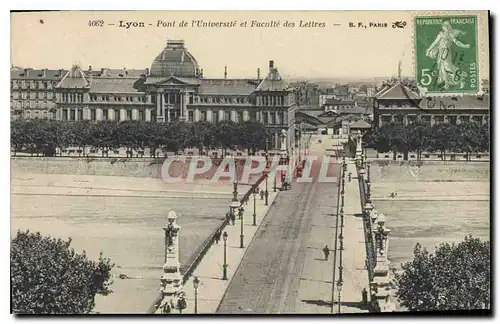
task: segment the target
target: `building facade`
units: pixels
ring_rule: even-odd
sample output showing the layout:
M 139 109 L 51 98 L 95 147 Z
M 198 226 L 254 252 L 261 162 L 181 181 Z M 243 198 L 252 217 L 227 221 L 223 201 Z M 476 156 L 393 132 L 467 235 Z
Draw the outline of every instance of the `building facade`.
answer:
M 260 121 L 273 135 L 274 140 L 270 143 L 270 148 L 278 148 L 280 141 L 279 136 L 283 129 L 287 131 L 289 148 L 294 141 L 295 101 L 293 89 L 282 79 L 273 61 L 269 61 L 269 70 L 266 77 L 260 79 L 260 70 L 256 78 L 242 79 L 232 79 L 227 77 L 227 68 L 223 78 L 204 78 L 203 72 L 193 55 L 187 50 L 183 41 L 169 40 L 166 46 L 155 58 L 150 68 L 142 70 L 114 69 L 92 70 L 91 65 L 85 72 L 77 65 L 68 70 L 29 70 L 11 71 L 11 108 L 13 119 L 21 116 L 25 118 L 45 118 L 61 120 L 114 120 L 119 121 L 132 120 L 166 122 L 179 121 L 194 122 L 198 121 L 217 122 L 228 120 L 239 122 L 251 120 Z M 47 104 L 34 104 L 42 86 L 44 95 Z M 35 106 L 41 112 L 36 114 L 31 113 Z
M 55 118 L 56 97 L 55 92 L 55 88 L 62 78 L 68 72 L 67 70 L 31 69 L 26 69 L 14 67 L 10 71 L 11 82 L 10 86 L 11 92 L 11 101 L 10 105 L 11 113 L 11 119 L 23 118 L 27 119 L 34 118 Z
M 393 122 L 401 123 L 407 125 L 419 120 L 421 120 L 430 125 L 438 123 L 445 123 L 458 124 L 462 122 L 473 121 L 483 124 L 489 123 L 490 101 L 489 95 L 472 95 L 437 97 L 423 97 L 403 84 L 397 82 L 391 85 L 387 85 L 376 93 L 373 100 L 374 106 L 373 110 L 375 127 L 379 127 L 385 124 Z

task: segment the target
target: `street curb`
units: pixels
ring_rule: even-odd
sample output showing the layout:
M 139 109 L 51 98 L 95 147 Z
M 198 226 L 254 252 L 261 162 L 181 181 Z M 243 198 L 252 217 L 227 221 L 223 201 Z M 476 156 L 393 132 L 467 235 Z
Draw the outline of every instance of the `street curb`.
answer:
M 236 268 L 234 272 L 234 274 L 229 282 L 227 287 L 224 292 L 220 301 L 214 313 L 218 313 L 221 304 L 224 299 L 231 284 L 234 279 L 237 272 L 239 268 L 243 262 L 250 246 L 257 235 L 258 232 L 260 228 L 266 219 L 268 215 L 268 213 L 272 206 L 274 202 L 278 197 L 281 190 L 277 191 L 277 195 L 270 201 L 267 207 L 268 207 L 263 218 L 261 222 L 257 228 L 255 234 L 247 245 L 247 248 L 246 248 L 241 260 Z

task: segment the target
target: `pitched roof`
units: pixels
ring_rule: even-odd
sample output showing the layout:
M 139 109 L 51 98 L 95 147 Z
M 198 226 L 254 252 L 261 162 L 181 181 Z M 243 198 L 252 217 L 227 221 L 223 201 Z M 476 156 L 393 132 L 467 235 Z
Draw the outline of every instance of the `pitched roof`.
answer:
M 28 79 L 32 80 L 35 79 L 42 80 L 46 79 L 55 80 L 59 80 L 69 71 L 62 69 L 58 70 L 52 69 L 35 69 L 27 68 L 29 69 L 24 69 L 17 67 L 15 67 L 10 70 L 10 75 L 11 79 Z
M 252 80 L 242 79 L 201 79 L 201 81 L 198 93 L 202 95 L 250 95 L 256 88 L 255 83 L 249 81 Z
M 84 72 L 87 76 L 98 77 L 122 78 L 133 78 L 137 79 L 146 74 L 146 70 L 138 69 L 127 69 L 125 68 L 121 69 L 117 69 L 104 68 L 100 69 L 96 69 L 86 70 Z
M 361 129 L 371 128 L 371 125 L 367 122 L 364 120 L 361 119 L 357 121 L 352 123 L 349 127 L 352 129 L 354 128 Z
M 184 84 L 195 85 L 199 85 L 200 83 L 200 78 L 196 77 L 183 77 L 171 76 L 167 77 L 161 76 L 147 76 L 146 80 L 145 80 L 144 84 L 156 84 L 169 83 L 167 82 L 174 83 Z
M 408 87 L 404 85 L 399 82 L 398 82 L 393 85 L 389 87 L 387 87 L 378 92 L 375 96 L 378 99 L 420 99 L 420 96 Z
M 140 93 L 136 88 L 135 90 L 134 85 L 137 81 L 137 79 L 125 78 L 126 79 L 120 78 L 93 78 L 91 82 L 90 92 L 95 93 Z
M 277 68 L 275 68 L 271 67 L 268 76 L 258 85 L 257 90 L 264 91 L 286 91 L 288 88 L 288 84 L 283 80 L 278 72 Z
M 59 88 L 86 88 L 90 87 L 90 84 L 87 78 L 87 77 L 83 71 L 79 66 L 75 65 L 72 69 L 68 71 L 56 87 Z

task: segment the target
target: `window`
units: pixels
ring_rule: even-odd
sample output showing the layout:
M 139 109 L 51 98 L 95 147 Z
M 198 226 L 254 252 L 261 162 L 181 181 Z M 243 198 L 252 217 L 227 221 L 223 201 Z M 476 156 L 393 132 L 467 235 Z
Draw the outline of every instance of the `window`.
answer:
M 448 122 L 453 125 L 456 125 L 457 123 L 457 116 L 448 116 Z
M 194 120 L 194 113 L 191 109 L 189 112 L 188 110 L 188 120 L 189 122 L 193 122 Z
M 434 116 L 435 123 L 438 124 L 444 123 L 444 116 Z
M 94 121 L 96 120 L 96 111 L 95 109 L 91 109 L 91 120 Z
M 132 110 L 127 110 L 126 117 L 127 117 L 126 120 L 132 120 Z
M 75 120 L 75 109 L 70 109 L 70 120 Z
M 62 120 L 68 120 L 68 113 L 67 109 L 64 109 L 63 107 L 62 112 Z
M 276 114 L 275 112 L 271 112 L 271 120 L 270 124 L 276 124 Z
M 431 123 L 431 116 L 422 116 L 421 119 L 425 124 L 430 125 Z
M 237 114 L 237 122 L 241 122 L 245 121 L 243 119 L 243 113 L 242 111 L 238 111 Z
M 83 109 L 79 109 L 77 114 L 78 116 L 78 120 L 83 120 Z
M 139 120 L 141 121 L 145 121 L 146 117 L 145 119 L 145 111 L 146 110 L 142 109 L 140 110 L 139 111 Z
M 212 121 L 216 123 L 220 122 L 219 121 L 219 116 L 218 111 L 213 111 L 212 114 Z
M 102 112 L 102 120 L 109 120 L 108 111 L 107 109 L 103 109 Z
M 120 110 L 118 109 L 114 109 L 114 120 L 119 121 L 120 119 Z
M 473 122 L 477 123 L 482 124 L 483 118 L 482 116 L 473 116 L 472 119 Z
M 203 121 L 207 121 L 207 112 L 205 111 L 201 111 L 201 115 L 200 120 Z
M 224 120 L 230 120 L 230 112 L 226 110 L 224 112 Z
M 282 124 L 286 125 L 287 123 L 286 115 L 284 111 L 281 111 L 280 114 L 280 119 Z
M 268 122 L 268 112 L 263 112 L 263 117 L 262 115 L 263 119 L 263 123 L 265 124 L 268 124 L 269 120 Z
M 251 111 L 250 114 L 250 119 L 253 121 L 257 121 L 257 111 Z

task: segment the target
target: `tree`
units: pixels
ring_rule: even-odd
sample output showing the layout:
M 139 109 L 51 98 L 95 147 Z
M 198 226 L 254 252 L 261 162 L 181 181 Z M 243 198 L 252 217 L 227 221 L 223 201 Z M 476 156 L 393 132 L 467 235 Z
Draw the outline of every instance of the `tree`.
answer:
M 218 146 L 222 148 L 222 156 L 225 157 L 227 149 L 232 148 L 235 142 L 236 125 L 233 121 L 227 120 L 223 120 L 217 124 L 216 132 L 215 136 Z
M 490 305 L 490 241 L 483 242 L 479 239 L 470 236 L 458 244 L 451 244 L 445 243 L 436 248 L 435 254 L 431 254 L 419 244 L 415 245 L 413 261 L 403 264 L 401 274 L 396 274 L 396 280 L 398 287 L 396 294 L 402 306 L 406 307 L 411 311 L 456 310 L 489 309 Z
M 474 122 L 463 122 L 458 125 L 460 135 L 458 141 L 457 147 L 461 152 L 466 153 L 466 160 L 469 161 L 470 157 L 470 153 L 478 150 L 481 146 L 481 134 L 480 127 L 481 127 L 478 123 Z
M 83 314 L 90 313 L 95 305 L 94 298 L 96 294 L 108 295 L 111 291 L 109 287 L 111 270 L 115 266 L 108 259 L 101 256 L 97 262 L 88 260 L 85 252 L 78 254 L 70 247 L 71 239 L 67 241 L 43 236 L 38 233 L 18 231 L 16 236 L 11 243 L 11 291 L 12 311 L 17 314 Z
M 430 127 L 424 122 L 419 120 L 414 123 L 408 126 L 408 147 L 410 151 L 415 151 L 417 154 L 417 160 L 420 161 L 421 159 L 422 152 L 428 148 L 430 144 L 429 140 L 430 134 Z
M 17 119 L 11 122 L 11 147 L 14 151 L 14 155 L 15 157 L 17 152 L 22 150 L 27 144 L 27 139 L 25 127 L 26 126 L 26 122 L 22 119 Z

